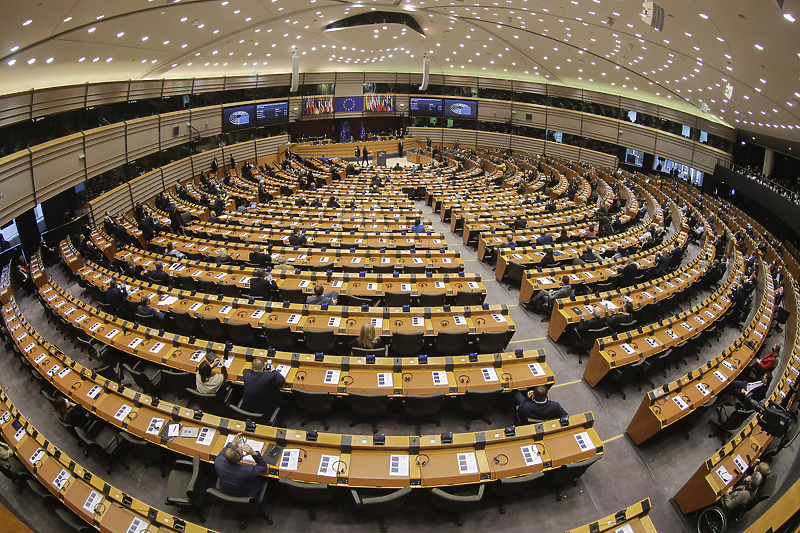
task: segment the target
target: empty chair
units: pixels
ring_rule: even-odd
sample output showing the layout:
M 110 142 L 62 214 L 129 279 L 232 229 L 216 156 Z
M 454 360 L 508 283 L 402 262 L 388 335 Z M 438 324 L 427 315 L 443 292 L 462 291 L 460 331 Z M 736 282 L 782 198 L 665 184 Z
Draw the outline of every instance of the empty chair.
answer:
M 500 387 L 487 390 L 467 389 L 462 398 L 462 408 L 467 416 L 466 431 L 470 430 L 472 420 L 481 420 L 490 426 L 493 422 L 486 414 L 487 411 L 495 406 L 503 389 Z
M 382 357 L 386 355 L 386 347 L 368 349 L 362 348 L 353 347 L 349 350 L 352 356 L 364 357 L 371 356 Z
M 444 305 L 446 293 L 442 292 L 440 293 L 424 293 L 419 295 L 418 300 L 419 306 L 426 307 L 441 307 Z
M 360 393 L 351 391 L 348 395 L 348 399 L 351 410 L 357 415 L 357 419 L 350 423 L 351 428 L 360 423 L 367 423 L 372 425 L 373 433 L 377 433 L 378 429 L 376 421 L 378 417 L 386 412 L 388 407 L 388 395 L 383 394 Z
M 266 416 L 262 413 L 256 413 L 242 409 L 240 400 L 238 405 L 229 404 L 229 409 L 231 417 L 240 420 L 250 420 L 255 423 L 259 423 L 271 426 L 277 426 L 281 413 L 281 407 L 276 407 L 270 415 Z
M 362 298 L 350 295 L 347 295 L 347 305 L 360 307 L 365 304 L 369 306 L 373 306 L 374 302 L 368 298 Z
M 467 306 L 480 305 L 482 302 L 484 296 L 483 293 L 476 291 L 457 291 L 455 298 L 455 306 Z
M 306 296 L 302 289 L 289 289 L 279 288 L 280 301 L 287 301 L 291 303 L 304 304 L 306 301 Z
M 334 353 L 336 350 L 336 343 L 335 332 L 332 330 L 306 330 L 303 332 L 307 351 L 311 353 Z
M 332 497 L 333 493 L 329 485 L 325 483 L 311 483 L 296 481 L 286 478 L 279 478 L 279 484 L 293 500 L 296 500 L 304 503 L 309 504 L 309 520 L 316 520 L 315 509 L 317 504 L 329 501 Z
M 477 353 L 485 354 L 486 353 L 498 353 L 504 351 L 506 348 L 510 339 L 511 333 L 506 331 L 494 332 L 486 331 L 488 332 L 483 332 L 478 336 L 477 349 Z
M 328 424 L 324 415 L 331 411 L 331 394 L 327 391 L 310 391 L 294 388 L 292 392 L 292 398 L 295 400 L 296 406 L 311 416 L 300 423 L 301 427 L 312 421 L 318 421 L 322 423 L 324 429 L 328 430 Z
M 357 507 L 357 513 L 354 517 L 354 520 L 358 521 L 364 516 L 376 516 L 381 526 L 381 531 L 385 533 L 387 530 L 384 519 L 386 515 L 400 508 L 411 493 L 412 491 L 411 487 L 406 486 L 399 489 L 357 489 L 351 488 L 351 495 Z
M 198 329 L 196 320 L 192 316 L 187 313 L 183 312 L 172 311 L 171 313 L 175 325 L 179 333 L 186 336 L 196 336 Z
M 267 344 L 277 350 L 294 352 L 293 334 L 289 326 L 268 326 L 264 328 L 264 330 Z
M 485 488 L 485 484 L 482 483 L 474 485 L 460 486 L 441 488 L 433 488 L 431 491 L 431 504 L 440 511 L 455 515 L 456 521 L 459 527 L 463 526 L 463 522 L 460 515 L 463 512 L 475 509 L 483 496 Z M 428 520 L 433 521 L 435 515 Z
M 628 399 L 622 387 L 628 382 L 638 375 L 646 361 L 647 358 L 642 356 L 639 360 L 633 363 L 619 367 L 612 368 L 607 375 L 605 379 L 621 394 L 623 400 Z M 610 397 L 612 391 L 608 391 L 606 394 L 606 398 Z
M 447 274 L 455 274 L 461 272 L 463 266 L 459 265 L 455 265 L 447 266 L 442 265 L 437 268 L 438 273 Z
M 162 448 L 146 440 L 140 438 L 124 430 L 118 432 L 122 444 L 124 444 L 124 450 L 125 458 L 127 458 L 131 451 L 138 450 L 142 452 L 147 458 L 144 464 L 146 470 L 152 464 L 159 463 L 161 471 L 161 478 L 166 477 L 166 472 L 165 468 L 166 464 L 165 455 L 166 451 Z
M 131 377 L 139 388 L 146 394 L 152 396 L 156 396 L 162 387 L 162 374 L 161 368 L 155 365 L 145 363 L 144 361 L 138 361 L 133 368 L 127 364 L 123 364 L 123 368 Z
M 210 280 L 202 278 L 197 279 L 198 291 L 208 294 L 214 295 L 218 294 L 218 289 L 217 284 L 214 280 Z
M 182 460 L 176 460 L 167 482 L 165 504 L 178 507 L 181 512 L 191 510 L 196 511 L 200 522 L 204 522 L 203 509 L 207 487 L 206 481 L 201 471 L 201 462 L 199 454 L 195 454 L 192 461 Z
M 87 447 L 85 453 L 86 458 L 92 452 L 104 457 L 107 462 L 106 474 L 110 474 L 113 465 L 118 459 L 128 471 L 129 466 L 119 459 L 119 454 L 121 450 L 121 441 L 116 428 L 105 423 L 103 423 L 97 433 L 93 436 L 88 432 L 79 426 L 75 426 L 75 431 L 79 438 Z
M 434 423 L 439 427 L 441 423 L 440 420 L 434 416 L 440 411 L 444 398 L 444 392 L 423 395 L 407 394 L 403 401 L 404 410 L 410 421 L 416 425 L 417 433 L 419 435 L 421 431 L 421 424 L 426 421 Z
M 601 459 L 602 455 L 596 455 L 578 462 L 565 464 L 555 470 L 551 471 L 550 476 L 552 483 L 556 486 L 557 496 L 557 501 L 561 501 L 562 497 L 562 488 L 567 485 L 571 484 L 577 486 L 579 478 L 585 473 L 588 468 Z
M 137 313 L 134 316 L 134 321 L 139 323 L 140 325 L 151 328 L 156 330 L 160 330 L 162 326 L 161 323 L 156 316 L 152 315 L 141 315 Z
M 605 325 L 600 328 L 594 329 L 588 329 L 582 332 L 580 328 L 575 328 L 574 333 L 574 341 L 575 349 L 571 349 L 567 351 L 568 355 L 577 352 L 579 356 L 578 364 L 582 364 L 583 356 L 591 350 L 594 343 L 597 338 L 601 338 L 613 334 L 609 327 Z
M 165 369 L 161 371 L 162 377 L 169 385 L 173 392 L 177 395 L 178 399 L 182 399 L 187 396 L 187 389 L 193 389 L 196 384 L 196 378 L 194 373 L 185 372 L 181 371 Z
M 465 353 L 468 345 L 469 331 L 455 332 L 440 331 L 437 335 L 436 340 L 436 350 L 439 355 L 459 355 Z
M 273 525 L 273 521 L 266 512 L 264 508 L 267 486 L 266 479 L 263 479 L 262 486 L 258 498 L 240 497 L 230 496 L 221 492 L 217 486 L 207 489 L 207 493 L 211 495 L 222 502 L 224 507 L 233 511 L 238 517 L 240 529 L 245 529 L 246 521 L 249 516 L 257 515 L 262 517 L 269 525 Z
M 54 511 L 60 520 L 71 530 L 80 533 L 96 533 L 97 529 L 91 526 L 86 522 L 82 520 L 71 510 L 65 507 L 57 507 Z
M 385 293 L 384 304 L 385 307 L 401 307 L 407 305 L 411 305 L 411 292 L 396 292 L 388 291 Z
M 406 274 L 424 274 L 426 271 L 426 265 L 407 265 L 403 267 L 403 272 Z
M 227 323 L 225 326 L 229 338 L 239 345 L 243 345 L 251 347 L 257 347 L 259 344 L 259 340 L 253 327 L 249 323 L 245 322 L 246 323 Z
M 708 436 L 712 438 L 717 434 L 721 441 L 723 446 L 730 440 L 733 431 L 737 430 L 753 413 L 753 410 L 741 409 L 726 403 L 721 406 L 716 408 L 717 420 L 709 420 L 708 422 L 712 427 L 712 431 Z
M 409 333 L 397 332 L 392 337 L 392 351 L 395 356 L 418 356 L 422 351 L 424 340 L 424 333 Z
M 390 264 L 388 265 L 376 265 L 371 268 L 373 273 L 388 274 L 392 274 L 395 270 L 395 266 Z
M 511 282 L 510 287 L 520 286 L 524 277 L 525 265 L 511 261 L 508 261 L 506 269 L 504 279 L 507 275 Z
M 186 389 L 192 402 L 196 402 L 196 407 L 205 412 L 218 416 L 226 416 L 232 395 L 233 389 L 221 389 L 218 394 L 209 394 L 201 393 L 193 389 Z
M 517 477 L 502 477 L 492 484 L 492 495 L 497 497 L 500 501 L 499 506 L 499 510 L 500 514 L 505 514 L 505 499 L 511 496 L 520 495 L 531 487 L 535 482 L 539 482 L 546 474 L 541 471 Z
M 197 284 L 194 279 L 190 276 L 177 276 L 176 280 L 180 286 L 183 290 L 194 291 L 198 290 Z
M 241 294 L 239 287 L 233 284 L 228 284 L 218 283 L 218 293 L 224 296 L 236 298 L 240 296 Z
M 203 337 L 211 341 L 225 343 L 227 336 L 221 322 L 216 317 L 201 317 L 199 319 L 203 333 Z

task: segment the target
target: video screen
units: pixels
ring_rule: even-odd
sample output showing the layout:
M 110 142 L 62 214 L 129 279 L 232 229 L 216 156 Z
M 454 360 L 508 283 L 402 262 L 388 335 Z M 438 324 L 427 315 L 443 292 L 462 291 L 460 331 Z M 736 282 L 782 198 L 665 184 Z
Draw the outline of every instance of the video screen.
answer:
M 445 99 L 444 102 L 444 117 L 473 119 L 477 118 L 477 108 L 478 104 L 477 100 Z
M 409 110 L 411 115 L 418 115 L 441 116 L 443 112 L 443 100 L 439 98 L 410 97 L 409 104 Z
M 255 105 L 246 105 L 240 106 L 223 108 L 223 115 L 222 126 L 223 132 L 227 132 L 240 130 L 255 127 Z
M 256 104 L 256 125 L 260 126 L 263 125 L 284 122 L 288 122 L 288 101 L 280 101 L 278 102 L 273 102 Z

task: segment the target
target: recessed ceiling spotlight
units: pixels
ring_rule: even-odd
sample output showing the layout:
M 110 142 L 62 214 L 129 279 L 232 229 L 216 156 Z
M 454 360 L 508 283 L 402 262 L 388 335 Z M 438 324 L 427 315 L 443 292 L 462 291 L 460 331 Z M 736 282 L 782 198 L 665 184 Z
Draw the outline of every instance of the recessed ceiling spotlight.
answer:
M 53 62 L 54 58 L 51 57 L 47 59 L 46 62 L 48 64 Z
M 96 29 L 95 27 L 92 27 L 87 30 L 88 32 L 89 33 L 93 33 Z
M 124 34 L 124 32 L 119 32 L 117 35 L 118 38 L 123 36 Z
M 795 17 L 793 16 L 789 13 L 785 13 L 784 16 L 785 19 L 791 22 L 795 22 Z
M 29 19 L 22 23 L 23 26 L 26 26 L 32 23 L 32 21 L 33 20 Z
M 700 12 L 699 16 L 704 19 L 708 19 L 709 18 L 708 15 L 701 13 Z
M 765 48 L 761 45 L 757 44 L 753 45 L 759 50 L 763 50 Z
M 12 60 L 9 60 L 7 64 L 10 66 L 13 66 L 16 62 L 16 60 L 14 59 L 10 59 Z

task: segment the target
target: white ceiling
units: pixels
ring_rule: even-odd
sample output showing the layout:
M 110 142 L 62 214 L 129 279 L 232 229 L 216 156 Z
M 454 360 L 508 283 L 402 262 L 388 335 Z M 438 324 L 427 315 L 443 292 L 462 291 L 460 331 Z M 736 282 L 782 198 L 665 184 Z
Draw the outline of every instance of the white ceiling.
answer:
M 0 93 L 5 94 L 34 88 L 112 80 L 266 74 L 290 71 L 292 46 L 299 50 L 301 72 L 351 71 L 420 72 L 423 53 L 430 55 L 432 73 L 505 78 L 566 85 L 627 96 L 699 114 L 701 102 L 709 104 L 711 116 L 739 128 L 800 143 L 800 23 L 788 20 L 800 16 L 800 0 L 786 0 L 782 11 L 774 0 L 663 0 L 667 15 L 663 33 L 655 30 L 641 20 L 642 4 L 629 0 L 565 0 L 555 3 L 516 0 L 363 0 L 354 3 L 337 0 L 42 0 L 38 2 L 6 2 L 0 3 L 0 16 L 4 26 L 0 41 Z M 327 23 L 368 10 L 404 11 L 414 16 L 425 30 L 426 38 L 400 25 L 391 24 L 322 32 Z M 734 86 L 733 99 L 727 102 L 722 92 L 727 82 Z

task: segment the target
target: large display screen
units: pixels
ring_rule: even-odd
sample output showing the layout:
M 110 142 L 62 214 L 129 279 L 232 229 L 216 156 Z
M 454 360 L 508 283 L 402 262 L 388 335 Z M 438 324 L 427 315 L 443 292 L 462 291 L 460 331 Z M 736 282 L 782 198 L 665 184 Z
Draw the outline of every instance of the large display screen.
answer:
M 276 102 L 272 102 L 256 104 L 256 125 L 260 126 L 273 123 L 288 122 L 288 101 L 280 101 Z
M 446 117 L 457 118 L 464 118 L 473 119 L 477 118 L 477 100 L 449 99 L 444 99 L 444 114 Z
M 443 100 L 439 98 L 410 97 L 409 106 L 409 111 L 411 115 L 418 115 L 441 116 L 443 113 Z
M 222 126 L 223 132 L 227 132 L 240 130 L 255 127 L 255 105 L 240 106 L 223 108 L 223 113 Z

